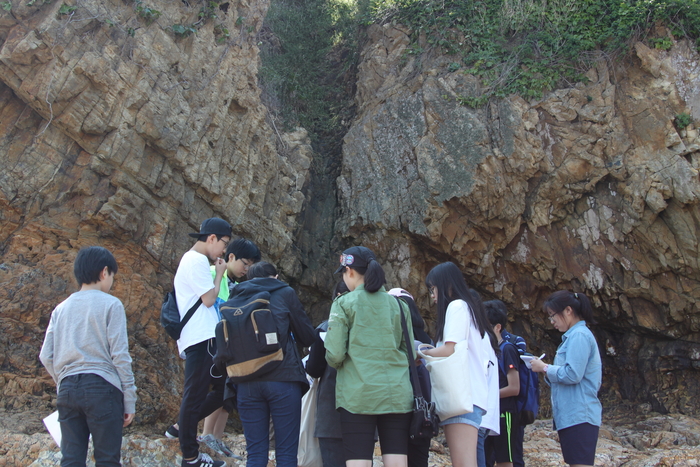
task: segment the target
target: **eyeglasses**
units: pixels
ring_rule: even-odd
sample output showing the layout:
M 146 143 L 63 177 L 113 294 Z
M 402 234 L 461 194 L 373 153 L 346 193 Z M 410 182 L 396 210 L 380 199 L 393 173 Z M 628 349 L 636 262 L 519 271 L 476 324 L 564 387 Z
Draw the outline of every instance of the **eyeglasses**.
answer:
M 250 265 L 251 267 L 253 263 L 245 259 L 241 258 L 242 259 L 239 259 L 243 265 L 246 270 L 250 268 Z
M 224 242 L 224 247 L 226 248 L 228 246 L 229 242 L 229 240 L 225 240 L 222 238 L 218 238 L 218 240 L 222 242 L 223 244 Z
M 554 318 L 559 314 L 561 313 L 560 312 L 549 314 L 548 315 L 549 321 L 553 323 L 554 322 Z

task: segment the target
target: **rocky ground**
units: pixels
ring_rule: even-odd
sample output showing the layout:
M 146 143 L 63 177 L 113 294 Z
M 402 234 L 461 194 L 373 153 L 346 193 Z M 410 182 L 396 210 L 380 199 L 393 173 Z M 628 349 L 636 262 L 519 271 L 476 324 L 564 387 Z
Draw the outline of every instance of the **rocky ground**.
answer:
M 605 415 L 605 423 L 601 429 L 596 459 L 596 466 L 609 467 L 640 467 L 655 466 L 678 467 L 700 465 L 700 420 L 679 414 L 664 415 L 647 411 L 643 407 L 619 407 Z M 39 417 L 2 413 L 3 425 L 0 429 L 0 466 L 18 466 L 45 467 L 58 465 L 60 453 L 48 434 L 40 430 L 30 433 L 20 431 L 36 429 Z M 167 439 L 161 435 L 165 427 L 144 426 L 129 428 L 123 442 L 123 463 L 124 467 L 137 466 L 178 466 L 180 459 L 177 441 Z M 527 465 L 544 467 L 564 465 L 560 452 L 556 432 L 551 430 L 551 420 L 540 420 L 526 429 L 525 460 Z M 444 447 L 444 437 L 440 436 L 434 440 L 430 457 L 430 467 L 440 467 L 450 465 L 448 448 Z M 224 439 L 236 454 L 245 455 L 245 442 L 243 436 L 232 430 L 224 435 Z M 226 459 L 229 466 L 245 467 L 245 460 Z M 382 467 L 381 459 L 378 455 L 375 459 L 375 467 Z M 270 467 L 274 466 L 274 453 L 271 453 Z M 202 449 L 215 457 L 215 453 Z M 88 462 L 88 467 L 95 464 Z

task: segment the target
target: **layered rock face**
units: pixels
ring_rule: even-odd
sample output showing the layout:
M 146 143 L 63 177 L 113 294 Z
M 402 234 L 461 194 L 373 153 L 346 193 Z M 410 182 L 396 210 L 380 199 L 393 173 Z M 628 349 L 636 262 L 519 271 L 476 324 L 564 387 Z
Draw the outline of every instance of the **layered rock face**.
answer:
M 259 98 L 256 36 L 267 8 L 267 2 L 210 3 L 93 1 L 43 3 L 14 0 L 0 18 L 0 380 L 3 416 L 18 431 L 33 433 L 42 429 L 36 418 L 53 410 L 54 385 L 36 359 L 52 308 L 75 289 L 71 264 L 79 247 L 98 244 L 114 251 L 120 267 L 113 293 L 125 303 L 139 395 L 136 426 L 170 422 L 177 414 L 182 371 L 175 349 L 158 325 L 158 309 L 181 254 L 192 245 L 189 236 L 204 218 L 216 215 L 231 221 L 237 234 L 252 238 L 289 279 L 303 286 L 304 296 L 327 296 L 337 251 L 359 242 L 376 250 L 393 285 L 410 289 L 429 317 L 425 275 L 438 261 L 455 260 L 484 298 L 500 298 L 510 306 L 514 330 L 528 338 L 532 350 L 554 356 L 559 337 L 539 310 L 545 296 L 566 287 L 587 293 L 595 301 L 597 325 L 592 326 L 605 353 L 604 397 L 643 402 L 652 410 L 698 414 L 700 347 L 699 277 L 697 248 L 699 139 L 696 128 L 675 129 L 674 116 L 685 111 L 700 120 L 699 56 L 681 41 L 666 53 L 638 44 L 627 63 L 601 63 L 588 73 L 589 82 L 529 102 L 513 96 L 474 110 L 459 104 L 460 97 L 474 95 L 480 85 L 472 76 L 446 71 L 449 59 L 433 52 L 405 61 L 408 33 L 397 26 L 371 27 L 357 82 L 357 117 L 345 139 L 338 193 L 323 193 L 324 163 L 313 173 L 311 149 L 304 130 L 283 134 L 272 124 Z M 306 302 L 317 322 L 328 303 L 315 298 Z
M 255 37 L 267 9 L 268 2 L 213 3 L 92 1 L 63 2 L 17 1 L 0 18 L 0 146 L 0 332 L 0 392 L 5 409 L 18 410 L 33 408 L 45 416 L 56 388 L 36 359 L 52 308 L 76 289 L 71 266 L 79 247 L 102 244 L 114 253 L 120 266 L 112 292 L 125 303 L 139 399 L 137 423 L 172 420 L 177 415 L 182 384 L 180 363 L 174 344 L 163 332 L 157 320 L 164 289 L 168 291 L 179 258 L 194 242 L 186 233 L 198 231 L 201 220 L 215 215 L 229 220 L 237 234 L 254 238 L 288 275 L 298 274 L 302 267 L 292 247 L 310 162 L 310 146 L 304 130 L 282 135 L 269 124 L 257 84 L 258 54 Z M 177 25 L 198 28 L 198 32 L 185 37 L 174 33 Z
M 533 352 L 545 352 L 552 358 L 560 339 L 540 309 L 545 297 L 560 288 L 586 293 L 594 302 L 598 324 L 593 327 L 604 354 L 604 397 L 648 402 L 657 411 L 700 413 L 700 303 L 698 248 L 700 139 L 693 125 L 681 130 L 673 126 L 676 114 L 688 113 L 700 121 L 700 63 L 698 54 L 682 41 L 666 52 L 636 44 L 635 54 L 622 64 L 601 62 L 587 73 L 588 81 L 529 102 L 518 97 L 496 100 L 477 110 L 459 104 L 460 97 L 477 95 L 479 84 L 472 76 L 446 70 L 451 58 L 429 53 L 406 61 L 409 36 L 399 26 L 372 26 L 360 66 L 357 97 L 358 115 L 344 142 L 342 175 L 338 178 L 340 210 L 336 231 L 348 241 L 372 247 L 385 262 L 391 286 L 401 285 L 418 295 L 423 309 L 429 309 L 424 278 L 432 266 L 445 260 L 454 260 L 485 299 L 499 298 L 510 307 L 515 332 L 525 335 Z

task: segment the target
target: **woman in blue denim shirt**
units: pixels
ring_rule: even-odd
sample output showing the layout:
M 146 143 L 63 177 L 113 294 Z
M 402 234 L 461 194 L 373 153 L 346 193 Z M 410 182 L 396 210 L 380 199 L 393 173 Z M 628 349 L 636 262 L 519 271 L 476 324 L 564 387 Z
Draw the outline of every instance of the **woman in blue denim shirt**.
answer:
M 531 363 L 533 371 L 545 373 L 545 379 L 551 387 L 551 400 L 555 427 L 558 431 L 563 456 L 566 463 L 572 466 L 593 466 L 599 428 L 601 424 L 602 407 L 597 395 L 602 380 L 602 368 L 599 350 L 593 334 L 586 326 L 586 321 L 593 322 L 593 311 L 588 297 L 581 293 L 574 293 L 562 290 L 554 293 L 547 298 L 543 307 L 554 327 L 559 331 L 564 333 L 553 364 L 549 365 L 536 358 Z

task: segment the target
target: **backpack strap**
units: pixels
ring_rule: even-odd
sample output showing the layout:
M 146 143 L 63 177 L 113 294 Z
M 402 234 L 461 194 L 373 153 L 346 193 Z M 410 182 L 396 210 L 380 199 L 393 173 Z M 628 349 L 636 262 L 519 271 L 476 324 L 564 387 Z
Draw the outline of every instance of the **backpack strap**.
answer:
M 526 354 L 527 352 L 526 343 L 524 339 L 520 336 L 512 334 L 506 331 L 504 336 L 504 340 L 509 342 L 516 346 L 516 348 L 520 354 Z
M 203 302 L 201 297 L 199 297 L 199 299 L 195 303 L 187 312 L 181 321 L 181 326 L 183 330 L 185 326 L 195 312 Z M 175 292 L 173 289 L 173 294 L 175 294 Z
M 408 332 L 407 324 L 402 305 L 402 301 L 399 297 L 395 297 L 398 303 L 401 316 L 401 322 L 404 338 L 407 348 L 407 355 L 410 377 L 412 385 L 414 397 L 423 398 L 415 362 L 411 358 L 412 354 L 413 344 L 410 340 Z

